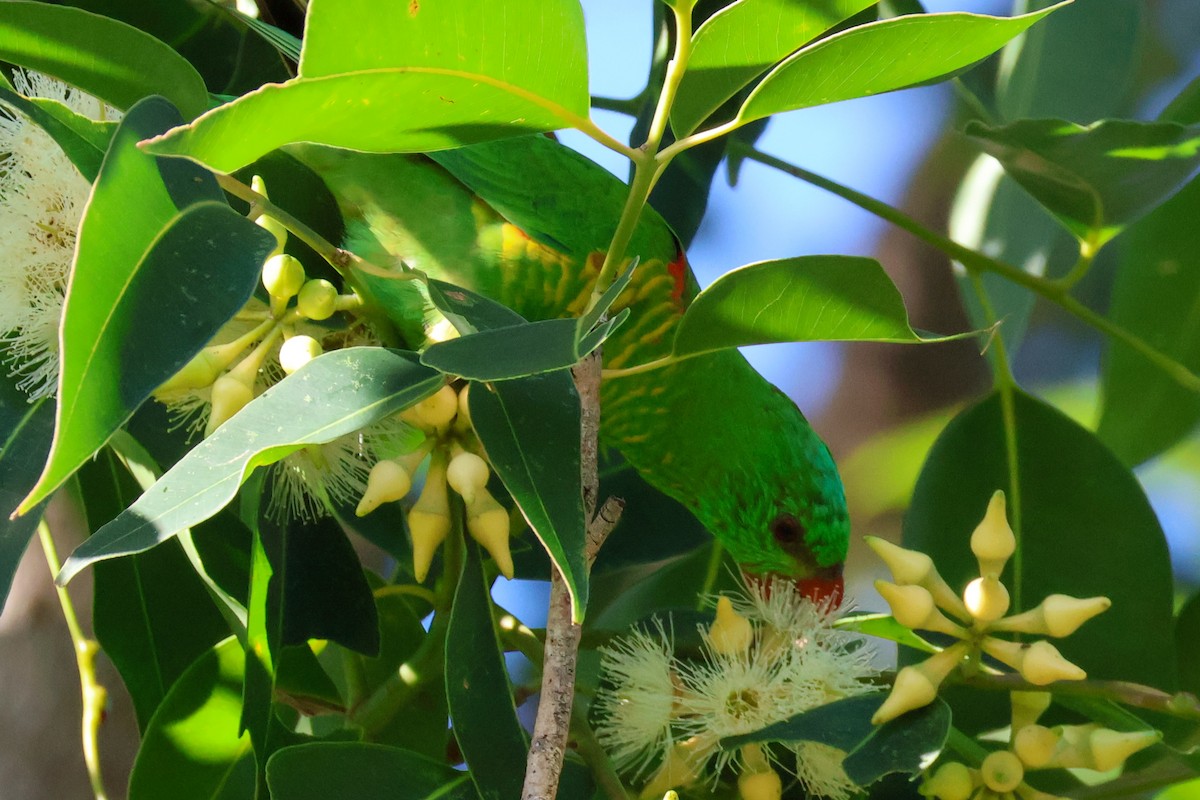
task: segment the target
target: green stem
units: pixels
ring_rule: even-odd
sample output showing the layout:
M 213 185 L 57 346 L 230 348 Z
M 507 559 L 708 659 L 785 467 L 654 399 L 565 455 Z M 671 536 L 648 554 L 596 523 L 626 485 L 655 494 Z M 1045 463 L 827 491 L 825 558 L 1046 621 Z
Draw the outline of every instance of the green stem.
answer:
M 1065 292 L 1070 290 L 1082 280 L 1089 271 L 1100 248 L 1093 239 L 1081 241 L 1079 258 L 1066 275 L 1053 282 Z
M 351 722 L 361 727 L 368 738 L 382 730 L 411 700 L 429 680 L 442 674 L 444 662 L 446 636 L 448 631 L 451 609 L 461 575 L 465 556 L 461 504 L 453 514 L 454 526 L 443 547 L 443 572 L 435 593 L 434 616 L 431 626 L 414 655 L 390 675 L 388 679 L 351 711 L 348 717 Z
M 107 701 L 106 688 L 98 682 L 95 670 L 95 662 L 99 649 L 98 643 L 84 635 L 71 599 L 65 587 L 56 586 L 59 601 L 72 642 L 79 674 L 82 700 L 81 729 L 83 755 L 92 791 L 96 800 L 106 800 L 107 796 L 102 778 L 98 742 L 98 731 L 103 718 Z M 61 563 L 48 526 L 43 519 L 38 525 L 37 532 L 52 579 L 61 570 Z
M 691 49 L 691 22 L 690 9 L 672 8 L 676 21 L 675 53 L 668 65 L 663 85 L 645 143 L 639 149 L 631 149 L 625 154 L 634 162 L 634 174 L 622 213 L 599 272 L 587 310 L 591 310 L 616 277 L 643 210 L 658 178 L 669 162 L 670 158 L 660 158 L 658 152 L 668 123 L 670 110 L 686 69 Z
M 1021 595 L 1023 570 L 1021 524 L 1021 501 L 1017 430 L 1015 406 L 1015 395 L 1018 388 L 1012 373 L 1011 364 L 1003 337 L 997 333 L 991 341 L 993 374 L 1000 401 L 1004 436 L 1009 487 L 1007 499 L 1008 514 L 1015 537 L 1015 548 L 1011 562 L 1013 566 L 1012 595 L 1013 608 L 1023 610 Z M 995 311 L 979 273 L 970 271 L 969 276 L 989 326 L 994 327 L 998 321 Z
M 712 592 L 719 574 L 725 551 L 720 541 L 714 538 L 711 545 L 703 585 L 697 599 L 696 610 L 700 611 L 704 610 L 708 597 Z
M 980 765 L 989 753 L 971 737 L 953 726 L 949 729 L 946 746 L 954 751 L 964 760 L 974 766 Z
M 836 195 L 906 231 L 958 261 L 968 271 L 994 273 L 1013 283 L 1028 289 L 1104 334 L 1137 352 L 1186 389 L 1200 393 L 1200 378 L 1185 366 L 1143 340 L 1078 302 L 1057 282 L 1032 275 L 1016 267 L 973 250 L 927 228 L 896 208 L 802 168 L 764 153 L 745 143 L 730 140 L 729 151 L 779 170 Z

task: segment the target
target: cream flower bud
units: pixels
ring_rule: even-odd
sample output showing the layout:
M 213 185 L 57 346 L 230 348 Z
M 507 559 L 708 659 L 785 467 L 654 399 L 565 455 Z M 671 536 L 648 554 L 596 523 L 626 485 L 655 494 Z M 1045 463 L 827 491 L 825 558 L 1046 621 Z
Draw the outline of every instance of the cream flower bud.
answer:
M 1082 680 L 1086 678 L 1086 671 L 1065 659 L 1055 647 L 1046 641 L 1037 641 L 1030 645 L 1022 666 L 1018 669 L 1026 681 L 1035 685 L 1045 685 L 1061 680 Z
M 476 493 L 487 486 L 490 475 L 490 470 L 486 461 L 474 453 L 465 451 L 457 453 L 450 461 L 447 471 L 447 477 L 449 484 L 464 500 L 469 505 L 473 503 Z
M 901 586 L 877 579 L 874 585 L 878 592 L 888 603 L 896 620 L 906 628 L 934 631 L 961 638 L 966 632 L 948 619 L 937 610 L 932 595 L 922 587 L 913 585 Z
M 1156 731 L 1147 730 L 1123 733 L 1101 727 L 1090 734 L 1088 741 L 1092 762 L 1091 768 L 1104 772 L 1120 767 L 1133 754 L 1160 741 L 1161 735 Z
M 312 320 L 325 320 L 335 313 L 338 294 L 336 287 L 330 282 L 324 279 L 313 279 L 305 282 L 301 287 L 297 296 L 297 309 L 301 315 Z
M 471 384 L 467 382 L 458 393 L 457 400 L 457 416 L 455 420 L 455 429 L 462 431 L 468 431 L 473 429 L 469 409 L 469 391 Z
M 484 487 L 476 491 L 474 499 L 467 507 L 467 527 L 470 534 L 491 556 L 504 576 L 511 580 L 514 575 L 514 566 L 509 545 L 510 529 L 508 513 Z
M 280 365 L 286 374 L 292 374 L 323 353 L 323 349 L 320 343 L 312 337 L 305 335 L 297 335 L 289 338 L 280 346 L 279 359 Z
M 442 452 L 434 452 L 423 488 L 407 517 L 413 548 L 413 569 L 417 582 L 424 582 L 437 548 L 450 532 L 452 525 L 451 521 L 448 491 L 445 474 L 447 460 Z
M 907 712 L 927 705 L 935 699 L 938 687 L 959 664 L 967 651 L 966 643 L 956 643 L 916 665 L 905 667 L 897 674 L 892 691 L 871 719 L 873 725 L 882 724 Z
M 1003 750 L 990 753 L 984 760 L 980 769 L 980 773 L 985 786 L 998 793 L 1004 794 L 1012 791 L 1021 784 L 1024 778 L 1024 769 L 1020 760 L 1011 751 Z
M 217 378 L 212 385 L 211 396 L 211 408 L 205 432 L 206 437 L 210 435 L 245 406 L 253 399 L 253 390 L 251 386 L 236 377 L 227 374 Z
M 980 577 L 968 584 L 963 594 L 964 605 L 975 620 L 985 623 L 991 623 L 1003 617 L 1009 608 L 1010 600 L 1008 591 L 1000 581 L 992 577 Z
M 1061 736 L 1054 731 L 1041 725 L 1031 724 L 1022 728 L 1014 734 L 1012 741 L 1012 749 L 1028 769 L 1040 769 L 1050 764 L 1054 757 L 1061 741 Z
M 1029 644 L 1021 644 L 1002 640 L 989 636 L 982 639 L 981 646 L 983 651 L 1018 671 L 1030 683 L 1040 686 L 1060 680 L 1083 680 L 1087 674 L 1080 668 L 1063 658 L 1056 648 L 1047 642 L 1039 641 Z
M 729 656 L 740 656 L 746 654 L 753 641 L 754 634 L 753 627 L 749 620 L 737 613 L 728 597 L 722 595 L 718 600 L 715 619 L 708 631 L 708 641 L 716 653 Z
M 276 247 L 272 250 L 270 255 L 282 254 L 288 234 L 286 227 L 276 219 L 264 213 L 260 213 L 255 219 L 255 223 L 273 235 L 276 241 Z M 259 175 L 253 175 L 251 182 L 251 189 L 265 198 L 269 199 L 264 180 Z
M 220 357 L 221 348 L 209 346 L 203 349 L 198 353 L 182 368 L 174 375 L 156 389 L 154 393 L 159 394 L 203 388 L 211 386 L 225 365 Z
M 1038 607 L 999 621 L 992 629 L 999 631 L 1017 632 L 1051 636 L 1059 638 L 1072 634 L 1087 621 L 1111 607 L 1111 601 L 1106 597 L 1096 597 L 1081 599 L 1059 594 L 1049 595 Z
M 401 412 L 401 418 L 421 429 L 431 431 L 444 429 L 454 418 L 457 412 L 458 404 L 457 395 L 450 386 L 445 385 L 432 395 Z
M 643 789 L 639 796 L 643 800 L 659 800 L 673 788 L 694 784 L 701 778 L 694 749 L 691 744 L 695 737 L 683 743 L 675 744 L 668 753 L 666 760 Z
M 402 465 L 393 460 L 382 460 L 373 465 L 368 477 L 367 486 L 356 508 L 356 516 L 361 517 L 371 512 L 384 503 L 400 500 L 408 493 L 412 486 L 411 475 Z
M 960 762 L 947 762 L 938 768 L 936 772 L 925 780 L 919 790 L 923 796 L 937 798 L 937 800 L 967 800 L 975 790 L 976 784 L 969 768 Z
M 938 606 L 965 621 L 971 618 L 959 598 L 940 575 L 929 556 L 920 552 L 903 548 L 877 537 L 867 536 L 865 541 L 887 566 L 892 573 L 896 583 L 900 585 L 918 585 L 929 591 Z
M 262 270 L 262 282 L 271 297 L 277 300 L 286 301 L 295 296 L 305 281 L 305 271 L 300 261 L 294 257 L 287 254 L 277 254 L 267 259 Z
M 971 537 L 970 546 L 979 563 L 981 576 L 998 579 L 1006 563 L 1015 551 L 1016 543 L 1015 537 L 1006 517 L 1005 496 L 1003 491 L 996 491 L 991 498 L 984 518 L 976 528 Z
M 738 789 L 741 800 L 779 800 L 782 796 L 782 782 L 780 777 L 773 769 L 763 772 L 744 773 L 738 777 Z
M 1017 732 L 1029 725 L 1034 725 L 1051 704 L 1052 696 L 1049 692 L 1021 691 L 1015 691 L 1010 693 L 1012 712 L 1012 718 L 1011 731 Z

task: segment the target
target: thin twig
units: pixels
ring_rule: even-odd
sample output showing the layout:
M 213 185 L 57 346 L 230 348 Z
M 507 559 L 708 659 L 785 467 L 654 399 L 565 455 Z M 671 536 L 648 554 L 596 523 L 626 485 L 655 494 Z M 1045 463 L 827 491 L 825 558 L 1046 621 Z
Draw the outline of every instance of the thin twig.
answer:
M 1200 700 L 1195 695 L 1185 692 L 1172 694 L 1155 688 L 1130 682 L 1106 680 L 1059 681 L 1049 688 L 1056 695 L 1088 697 L 1113 701 L 1124 705 L 1163 713 L 1184 719 L 1200 721 Z M 1016 675 L 995 675 L 979 674 L 963 681 L 964 684 L 981 688 L 1011 691 L 1032 691 L 1045 690 L 1028 683 Z
M 56 586 L 57 591 L 64 618 L 73 644 L 80 681 L 82 704 L 81 724 L 82 746 L 85 763 L 92 790 L 96 800 L 106 800 L 107 796 L 102 777 L 98 743 L 98 731 L 103 719 L 107 702 L 107 690 L 96 680 L 95 663 L 99 648 L 98 642 L 84 635 L 66 587 Z M 38 526 L 38 535 L 52 578 L 60 572 L 61 564 L 48 526 L 43 519 Z
M 552 800 L 556 797 L 573 717 L 575 681 L 581 626 L 573 620 L 571 596 L 566 583 L 558 569 L 553 568 L 543 660 L 541 692 L 526 768 L 522 800 Z M 592 516 L 599 490 L 597 460 L 600 411 L 599 396 L 601 356 L 598 350 L 579 363 L 573 371 L 581 404 L 581 479 L 585 509 L 590 520 L 586 533 L 585 553 L 589 569 L 600 548 L 619 520 L 624 503 L 619 498 L 608 498 L 596 514 Z

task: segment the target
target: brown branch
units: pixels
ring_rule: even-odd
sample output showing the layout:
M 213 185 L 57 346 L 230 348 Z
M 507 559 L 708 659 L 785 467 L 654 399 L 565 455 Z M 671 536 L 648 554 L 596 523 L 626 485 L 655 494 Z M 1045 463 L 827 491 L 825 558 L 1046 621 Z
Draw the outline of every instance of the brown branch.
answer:
M 1030 684 L 1016 675 L 988 675 L 982 673 L 963 680 L 964 684 L 983 688 L 1010 691 L 1051 691 L 1057 695 L 1085 697 L 1108 700 L 1132 707 L 1159 712 L 1189 720 L 1200 720 L 1200 702 L 1195 695 L 1185 692 L 1172 694 L 1155 688 L 1131 682 L 1104 680 L 1060 681 L 1049 687 L 1041 687 Z
M 556 797 L 568 740 L 574 702 L 574 690 L 581 626 L 573 621 L 571 598 L 566 583 L 558 569 L 554 567 L 552 574 L 542 673 L 541 695 L 528 756 L 522 800 L 552 800 Z M 624 504 L 619 498 L 609 498 L 594 516 L 599 489 L 598 471 L 599 393 L 601 374 L 601 356 L 598 349 L 572 369 L 581 403 L 581 482 L 586 518 L 590 519 L 586 533 L 585 552 L 589 569 L 602 545 L 619 520 Z

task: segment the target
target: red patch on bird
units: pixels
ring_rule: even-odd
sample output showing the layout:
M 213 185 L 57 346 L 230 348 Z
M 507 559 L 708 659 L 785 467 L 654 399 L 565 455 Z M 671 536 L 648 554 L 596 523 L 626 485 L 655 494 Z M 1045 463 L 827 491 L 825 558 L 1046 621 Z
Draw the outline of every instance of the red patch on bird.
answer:
M 681 305 L 683 296 L 687 288 L 688 266 L 685 253 L 680 249 L 676 258 L 667 265 L 668 271 L 674 280 L 674 286 L 672 290 L 671 298 L 676 304 Z
M 819 606 L 832 610 L 840 607 L 844 596 L 844 581 L 840 574 L 835 577 L 817 577 L 797 579 L 793 582 L 789 578 L 770 574 L 760 575 L 743 572 L 743 578 L 748 585 L 760 592 L 763 597 L 769 599 L 772 592 L 778 584 L 783 583 L 793 588 L 797 594 L 810 600 Z

